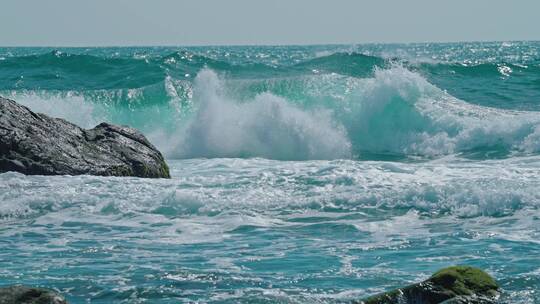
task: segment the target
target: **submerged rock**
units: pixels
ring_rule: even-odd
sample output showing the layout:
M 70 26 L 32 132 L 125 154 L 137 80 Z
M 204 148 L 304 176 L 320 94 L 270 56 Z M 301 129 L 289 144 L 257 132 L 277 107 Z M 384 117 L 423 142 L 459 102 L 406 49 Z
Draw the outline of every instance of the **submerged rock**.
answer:
M 28 108 L 18 104 L 14 101 L 0 97 L 0 172 L 15 171 L 29 175 L 77 175 L 84 174 L 106 176 L 132 176 L 152 178 L 170 178 L 169 169 L 161 154 L 140 132 L 132 128 L 103 123 L 92 129 L 86 130 L 64 120 L 33 112 Z
M 0 289 L 0 304 L 67 304 L 66 300 L 62 297 L 53 291 L 47 289 L 22 286 L 10 286 L 1 288 Z
M 370 304 L 435 304 L 439 303 L 450 304 L 483 304 L 494 303 L 498 296 L 498 285 L 494 279 L 482 270 L 467 266 L 453 266 L 439 271 L 425 281 L 371 297 L 359 302 L 359 303 Z

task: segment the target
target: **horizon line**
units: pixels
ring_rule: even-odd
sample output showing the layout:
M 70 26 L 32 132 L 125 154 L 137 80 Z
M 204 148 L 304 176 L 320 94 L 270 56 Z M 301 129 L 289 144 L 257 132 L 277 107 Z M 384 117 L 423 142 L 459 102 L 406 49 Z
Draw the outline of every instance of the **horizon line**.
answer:
M 401 42 L 363 42 L 357 43 L 353 42 L 349 43 L 313 43 L 279 44 L 281 43 L 273 44 L 248 44 L 183 44 L 136 44 L 114 45 L 72 45 L 68 44 L 50 45 L 0 45 L 0 48 L 131 48 L 140 47 L 144 48 L 155 47 L 264 47 L 297 46 L 301 47 L 310 46 L 344 46 L 367 45 L 402 45 L 425 44 L 446 44 L 469 43 L 498 43 L 535 42 L 540 42 L 540 39 L 527 39 L 523 40 L 467 40 L 445 41 L 423 41 Z

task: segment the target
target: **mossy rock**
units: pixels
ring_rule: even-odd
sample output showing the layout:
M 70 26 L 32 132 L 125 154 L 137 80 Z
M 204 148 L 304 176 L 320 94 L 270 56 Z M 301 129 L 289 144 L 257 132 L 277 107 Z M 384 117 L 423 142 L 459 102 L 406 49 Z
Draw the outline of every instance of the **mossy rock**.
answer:
M 499 287 L 495 280 L 485 272 L 477 268 L 466 266 L 452 266 L 438 271 L 425 281 L 402 288 L 394 290 L 371 297 L 361 301 L 358 303 L 371 304 L 434 304 L 440 303 L 451 304 L 481 304 L 494 303 L 498 295 L 498 291 Z
M 498 285 L 494 279 L 485 272 L 477 268 L 466 266 L 454 266 L 440 270 L 433 275 L 428 281 L 430 281 L 437 286 L 441 286 L 457 295 L 465 296 L 476 295 L 489 297 L 493 297 L 497 295 Z
M 22 286 L 16 286 L 0 287 L 0 304 L 68 304 L 64 298 L 53 291 L 47 289 Z

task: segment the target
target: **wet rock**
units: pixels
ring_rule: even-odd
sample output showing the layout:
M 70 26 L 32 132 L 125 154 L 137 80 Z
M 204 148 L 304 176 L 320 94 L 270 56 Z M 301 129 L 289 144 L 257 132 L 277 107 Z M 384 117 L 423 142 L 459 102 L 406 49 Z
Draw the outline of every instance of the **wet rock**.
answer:
M 84 174 L 106 176 L 132 176 L 152 178 L 170 178 L 169 169 L 160 152 L 137 130 L 127 127 L 103 123 L 92 129 L 86 130 L 64 120 L 33 112 L 28 108 L 18 104 L 14 101 L 0 97 L 0 172 L 15 171 L 29 175 L 77 175 Z
M 67 304 L 66 300 L 61 296 L 51 290 L 40 288 L 36 288 L 24 286 L 11 286 L 0 288 L 0 304 Z
M 493 278 L 483 271 L 477 268 L 466 266 L 453 266 L 441 270 L 437 272 L 427 280 L 422 282 L 374 296 L 361 301 L 358 303 L 371 304 L 435 304 L 439 303 L 450 304 L 484 304 L 495 303 L 498 296 L 498 285 Z

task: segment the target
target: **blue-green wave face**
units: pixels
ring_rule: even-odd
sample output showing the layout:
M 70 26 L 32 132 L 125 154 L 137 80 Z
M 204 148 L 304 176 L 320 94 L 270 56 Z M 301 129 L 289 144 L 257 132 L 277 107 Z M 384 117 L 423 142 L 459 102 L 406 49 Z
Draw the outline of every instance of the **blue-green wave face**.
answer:
M 433 158 L 454 154 L 475 158 L 496 158 L 540 153 L 540 116 L 536 113 L 540 108 L 540 43 L 520 42 L 511 44 L 483 43 L 464 45 L 444 44 L 286 47 L 116 48 L 62 49 L 27 48 L 0 48 L 0 94 L 10 97 L 36 110 L 67 119 L 84 127 L 90 127 L 102 121 L 129 125 L 142 130 L 169 158 L 226 157 L 261 157 L 284 160 L 357 158 L 362 159 L 402 159 Z

